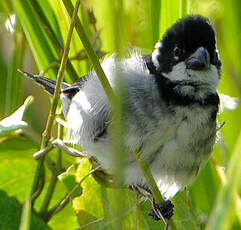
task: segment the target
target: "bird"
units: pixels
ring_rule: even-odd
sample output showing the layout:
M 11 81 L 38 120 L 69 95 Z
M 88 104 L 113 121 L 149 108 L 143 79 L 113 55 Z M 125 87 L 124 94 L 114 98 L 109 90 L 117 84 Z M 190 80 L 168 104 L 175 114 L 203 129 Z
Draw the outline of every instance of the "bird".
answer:
M 150 194 L 150 190 L 132 152 L 137 151 L 140 158 L 148 165 L 156 183 L 165 201 L 165 205 L 160 205 L 161 212 L 165 218 L 170 218 L 173 214 L 173 205 L 170 201 L 176 194 L 190 184 L 208 160 L 212 151 L 216 136 L 217 126 L 217 114 L 219 106 L 219 98 L 217 91 L 221 75 L 221 62 L 217 47 L 215 30 L 208 18 L 198 15 L 189 15 L 175 22 L 164 34 L 154 47 L 153 51 L 147 55 L 142 55 L 134 50 L 128 58 L 120 58 L 113 54 L 103 59 L 101 65 L 112 88 L 117 93 L 119 79 L 121 79 L 124 94 L 122 98 L 124 106 L 123 121 L 124 130 L 123 139 L 126 159 L 123 171 L 123 184 L 139 191 L 145 191 Z M 69 141 L 74 145 L 80 145 L 82 150 L 89 156 L 95 158 L 105 170 L 113 169 L 112 159 L 113 151 L 111 144 L 111 131 L 114 121 L 111 105 L 95 71 L 92 70 L 71 85 L 63 82 L 61 86 L 61 97 L 63 113 L 67 123 Z M 47 90 L 50 94 L 54 93 L 56 81 L 42 76 L 28 75 Z M 152 210 L 149 215 L 157 220 L 161 218 Z

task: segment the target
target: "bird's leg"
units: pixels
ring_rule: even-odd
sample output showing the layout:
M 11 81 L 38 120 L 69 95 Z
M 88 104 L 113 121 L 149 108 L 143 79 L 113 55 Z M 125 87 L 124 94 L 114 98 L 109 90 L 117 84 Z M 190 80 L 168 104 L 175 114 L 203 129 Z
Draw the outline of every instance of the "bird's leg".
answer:
M 83 153 L 73 148 L 66 146 L 66 145 L 63 141 L 59 139 L 56 139 L 52 141 L 50 145 L 34 154 L 34 158 L 37 159 L 41 158 L 54 148 L 56 147 L 58 148 L 69 155 L 77 157 L 87 157 Z
M 174 206 L 171 202 L 170 200 L 166 200 L 166 201 L 160 204 L 156 204 L 154 199 L 153 198 L 152 205 L 153 207 L 149 213 L 149 216 L 153 219 L 158 221 L 161 220 L 164 222 L 165 226 L 165 230 L 168 230 L 169 228 L 169 221 L 172 216 L 173 216 L 174 212 Z
M 135 191 L 139 194 L 147 198 L 151 201 L 153 207 L 149 213 L 149 215 L 152 219 L 157 220 L 158 220 L 162 219 L 166 226 L 165 229 L 168 229 L 168 220 L 173 216 L 174 212 L 174 206 L 171 202 L 170 200 L 166 200 L 164 203 L 158 204 L 155 201 L 152 195 L 152 193 L 148 186 L 142 185 L 131 185 L 130 188 L 131 189 Z
M 138 194 L 150 200 L 152 200 L 153 199 L 152 194 L 149 188 L 144 187 L 146 186 L 134 185 L 130 185 L 129 188 L 136 192 Z
M 174 212 L 174 205 L 172 204 L 170 200 L 166 200 L 165 202 L 160 204 L 156 204 L 154 200 L 153 199 L 153 204 L 152 202 L 153 207 L 149 214 L 154 220 L 158 220 L 162 219 L 159 214 L 159 212 L 160 212 L 163 218 L 168 220 L 173 216 Z

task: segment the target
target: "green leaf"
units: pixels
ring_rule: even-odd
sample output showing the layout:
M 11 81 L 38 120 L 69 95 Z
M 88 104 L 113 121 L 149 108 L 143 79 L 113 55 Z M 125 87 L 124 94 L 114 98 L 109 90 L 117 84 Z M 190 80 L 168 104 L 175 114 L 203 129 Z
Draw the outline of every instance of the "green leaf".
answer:
M 24 137 L 16 137 L 16 136 L 9 139 L 2 139 L 0 143 L 0 209 L 0 229 L 10 229 L 14 230 L 19 228 L 20 221 L 21 217 L 22 205 L 29 193 L 34 173 L 34 169 L 36 164 L 32 157 L 32 153 L 37 150 L 35 145 Z M 31 220 L 30 229 L 49 229 L 42 219 L 37 216 L 35 212 L 31 212 Z
M 33 97 L 29 96 L 25 101 L 23 105 L 16 111 L 8 117 L 0 121 L 0 136 L 6 135 L 18 129 L 26 128 L 27 127 L 27 123 L 23 121 L 22 122 L 23 115 L 25 111 L 28 107 L 33 101 Z
M 57 55 L 46 36 L 40 23 L 28 0 L 16 0 L 14 2 L 17 15 L 19 18 L 23 27 L 26 36 L 30 46 L 36 62 L 37 62 L 39 69 L 44 69 L 50 65 L 51 63 L 57 59 Z M 57 68 L 54 68 L 49 71 L 49 76 L 57 76 Z
M 0 229 L 5 230 L 14 230 L 19 229 L 19 226 L 21 217 L 21 213 L 23 206 L 16 197 L 7 194 L 7 192 L 0 189 Z M 44 222 L 41 218 L 39 218 L 35 213 L 31 213 L 31 220 L 30 229 L 33 230 L 49 230 L 49 228 Z
M 86 219 L 82 218 L 82 216 L 78 215 L 78 220 L 80 225 L 86 224 L 89 223 L 89 217 L 90 215 L 95 217 L 95 219 L 104 217 L 103 216 L 103 206 L 101 200 L 101 186 L 91 177 L 93 176 L 89 176 L 86 180 L 83 181 L 81 185 L 83 189 L 83 194 L 79 197 L 74 199 L 73 204 L 73 209 L 78 213 L 88 213 L 88 215 L 85 215 Z M 88 174 L 91 168 L 91 166 L 87 159 L 82 159 L 80 162 L 76 175 L 78 181 L 87 174 Z
M 76 181 L 75 177 L 76 171 L 78 167 L 79 163 L 77 162 L 69 167 L 66 171 L 58 176 L 58 179 L 65 185 L 67 192 L 71 192 L 73 189 L 78 183 Z M 71 198 L 73 198 L 81 195 L 82 193 L 82 189 L 80 185 L 71 196 Z

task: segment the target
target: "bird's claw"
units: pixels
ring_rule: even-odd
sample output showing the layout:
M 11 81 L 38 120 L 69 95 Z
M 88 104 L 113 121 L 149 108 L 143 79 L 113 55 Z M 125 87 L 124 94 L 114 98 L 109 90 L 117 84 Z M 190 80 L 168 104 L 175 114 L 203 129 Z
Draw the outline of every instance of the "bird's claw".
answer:
M 152 219 L 156 220 L 160 220 L 162 218 L 156 213 L 159 213 L 155 210 L 159 210 L 161 213 L 162 217 L 169 220 L 173 215 L 174 213 L 174 205 L 170 202 L 172 201 L 168 200 L 163 203 L 161 204 L 155 204 L 154 202 L 153 207 L 149 213 L 149 215 Z

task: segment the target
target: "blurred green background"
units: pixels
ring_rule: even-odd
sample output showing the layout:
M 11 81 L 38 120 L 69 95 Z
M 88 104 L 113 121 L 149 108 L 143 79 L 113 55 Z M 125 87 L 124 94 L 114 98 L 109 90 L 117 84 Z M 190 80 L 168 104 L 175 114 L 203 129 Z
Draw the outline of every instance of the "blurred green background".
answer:
M 23 78 L 16 70 L 19 68 L 35 74 L 43 73 L 50 78 L 56 79 L 60 59 L 67 36 L 70 20 L 62 0 L 0 0 L 0 120 L 8 116 L 20 106 L 28 95 L 34 95 L 34 102 L 27 110 L 23 118 L 30 126 L 22 132 L 15 132 L 0 137 L 0 229 L 18 229 L 20 221 L 22 206 L 30 190 L 35 171 L 36 163 L 31 156 L 39 147 L 41 134 L 44 129 L 50 105 L 50 98 L 40 87 L 35 85 L 31 80 Z M 133 49 L 139 49 L 145 54 L 151 52 L 154 45 L 162 36 L 166 29 L 179 18 L 188 14 L 200 14 L 209 18 L 216 30 L 219 53 L 223 64 L 222 75 L 219 92 L 235 98 L 241 98 L 241 0 L 159 0 L 125 0 L 121 1 L 105 0 L 82 0 L 79 13 L 79 17 L 99 57 L 115 51 L 117 40 L 126 50 Z M 226 111 L 218 116 L 220 123 L 226 122 L 219 134 L 219 141 L 215 146 L 212 158 L 191 187 L 177 195 L 174 199 L 176 213 L 173 219 L 178 229 L 241 229 L 241 169 L 241 107 L 237 105 L 232 110 L 231 100 L 226 99 Z M 96 183 L 93 178 L 89 178 L 82 184 L 82 189 L 88 191 L 68 204 L 60 213 L 53 217 L 47 225 L 45 220 L 37 214 L 46 193 L 46 188 L 35 204 L 35 209 L 32 213 L 30 229 L 76 229 L 80 226 L 95 221 L 87 227 L 79 229 L 113 229 L 115 222 L 112 217 L 109 222 L 104 219 L 110 215 L 112 197 L 114 192 Z M 132 192 L 124 191 L 128 202 L 125 207 L 127 211 L 122 220 L 122 229 L 160 229 L 160 224 L 149 219 L 147 213 L 150 207 L 145 203 L 135 208 L 136 197 Z M 91 67 L 78 36 L 74 30 L 65 79 L 69 83 L 84 75 Z M 66 184 L 58 181 L 50 204 L 50 208 L 54 207 L 66 194 Z M 81 161 L 71 175 L 77 181 L 88 172 L 90 166 L 88 162 Z M 76 159 L 63 155 L 63 169 L 67 169 L 71 165 L 76 163 Z M 121 37 L 116 36 L 116 18 L 120 19 Z M 51 183 L 52 171 L 48 168 L 46 172 L 46 184 Z M 56 161 L 57 152 L 52 155 L 53 161 Z

